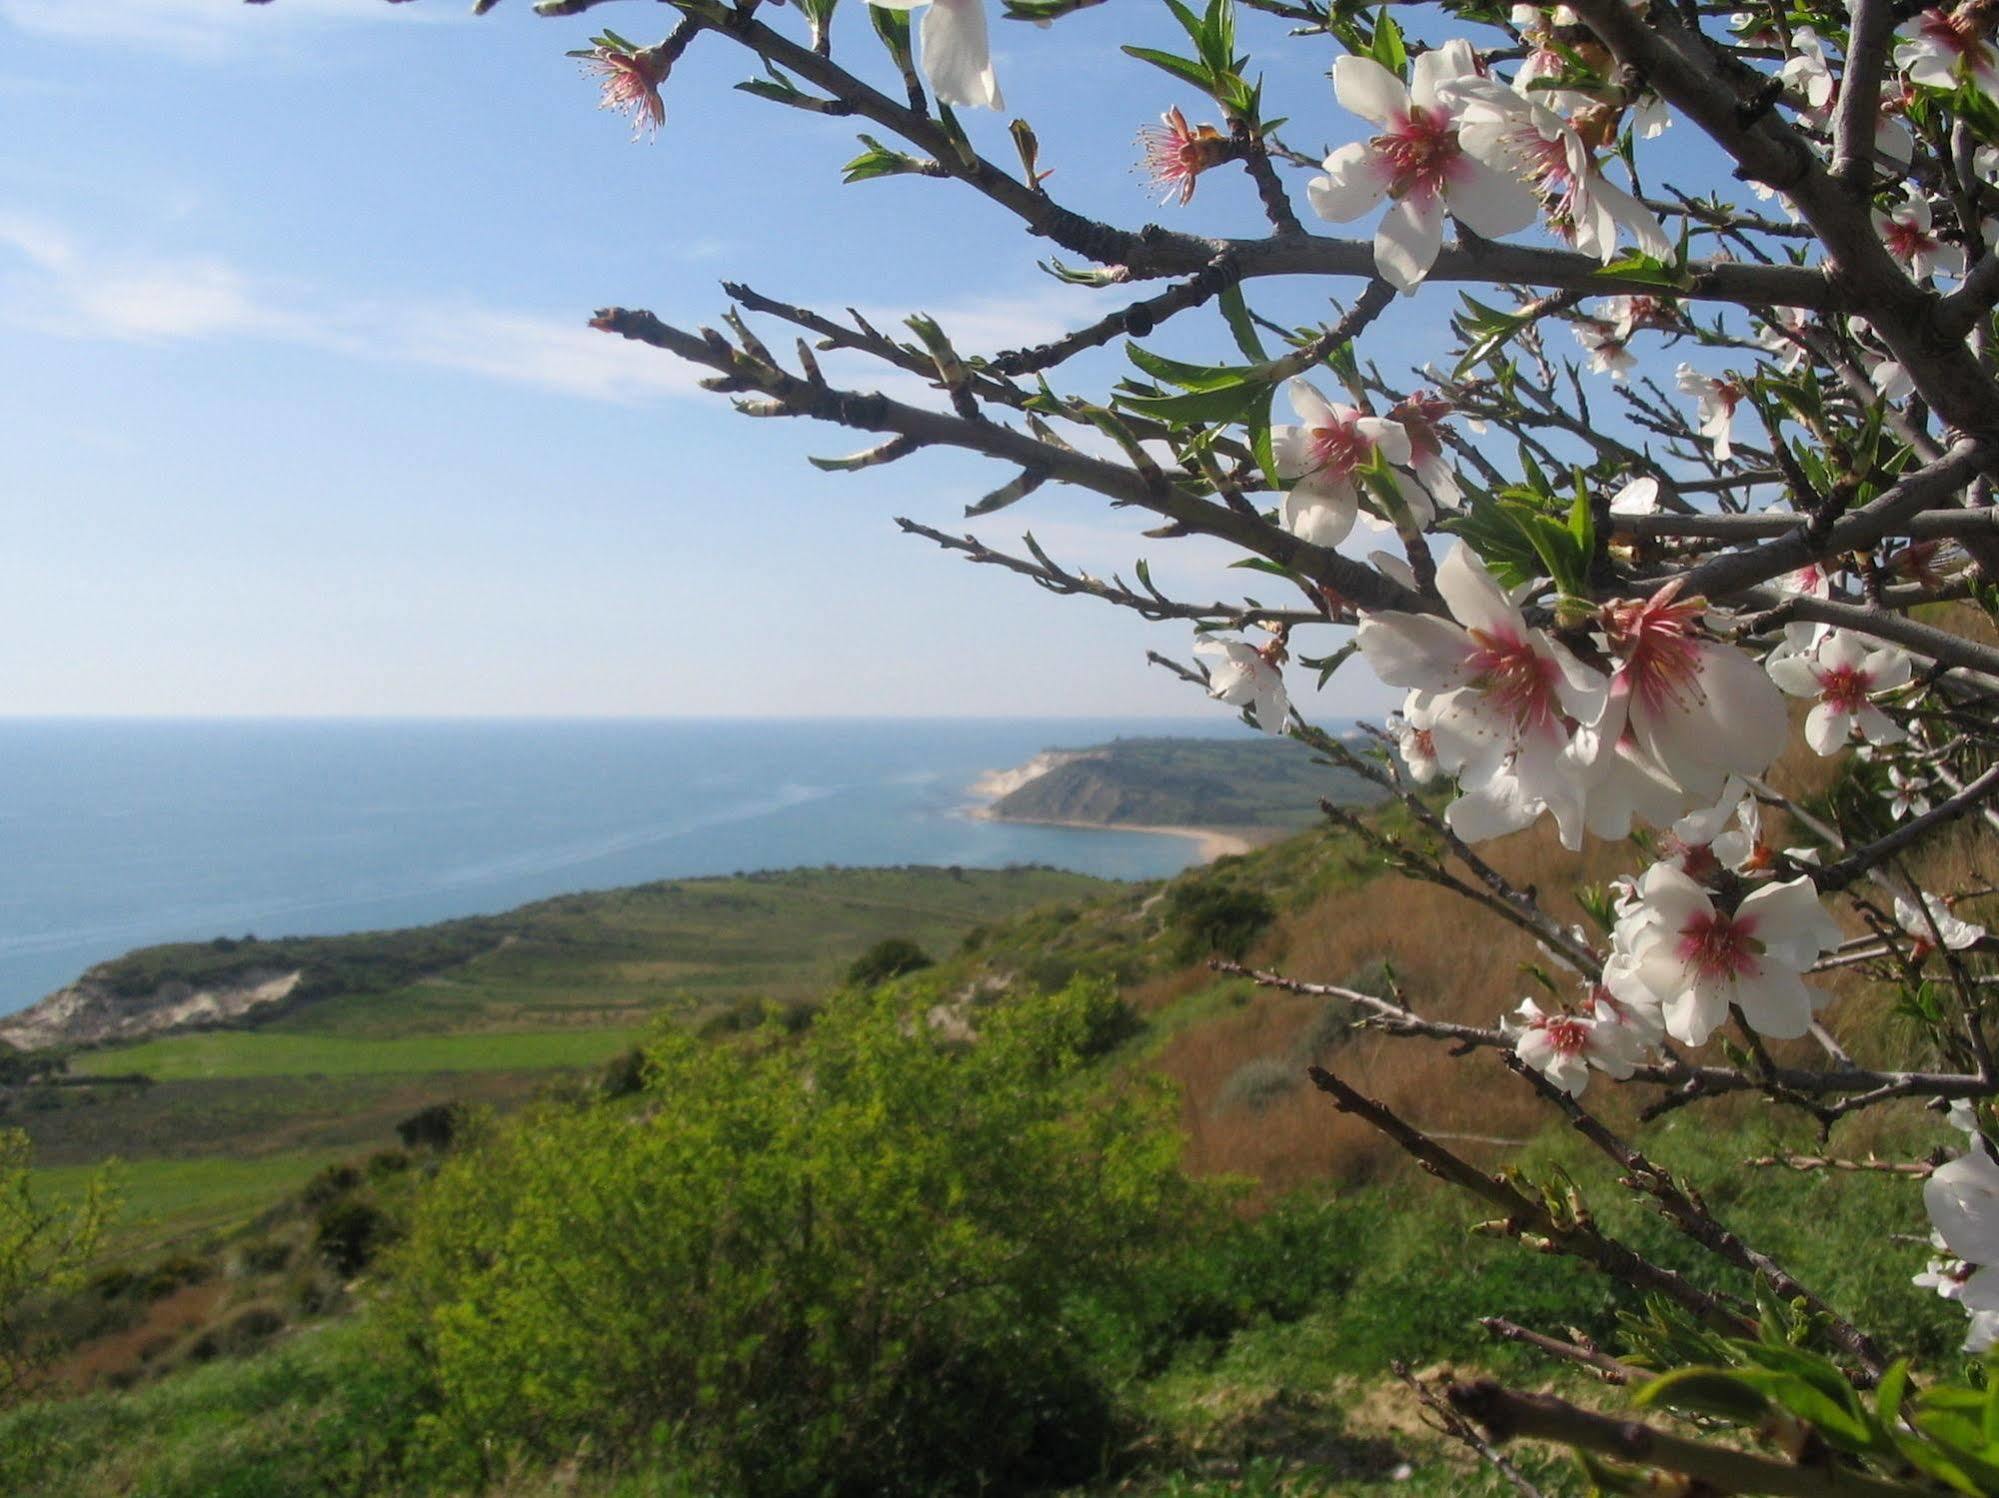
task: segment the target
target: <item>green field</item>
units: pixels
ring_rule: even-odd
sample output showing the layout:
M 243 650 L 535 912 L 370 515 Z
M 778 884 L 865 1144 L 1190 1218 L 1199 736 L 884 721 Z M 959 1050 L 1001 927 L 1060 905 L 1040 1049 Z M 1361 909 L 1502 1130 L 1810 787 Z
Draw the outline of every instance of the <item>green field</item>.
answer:
M 531 1032 L 500 1032 L 459 1035 L 420 1035 L 397 1039 L 251 1031 L 216 1031 L 178 1035 L 80 1056 L 72 1070 L 86 1076 L 140 1071 L 160 1082 L 264 1077 L 347 1077 L 385 1074 L 554 1069 L 597 1065 L 633 1043 L 644 1034 L 644 1027 Z
M 630 1046 L 662 1015 L 688 1025 L 754 1023 L 762 1005 L 816 999 L 840 983 L 851 961 L 883 937 L 903 937 L 944 958 L 974 930 L 1044 908 L 1058 911 L 1121 889 L 1116 884 L 1045 868 L 987 871 L 916 868 L 822 869 L 660 883 L 549 899 L 502 915 L 400 931 L 339 937 L 204 943 L 143 949 L 96 971 L 118 993 L 142 995 L 164 981 L 212 982 L 247 969 L 302 967 L 309 997 L 262 1022 L 84 1049 L 68 1058 L 73 1080 L 143 1075 L 152 1085 L 60 1086 L 0 1097 L 1 1121 L 29 1133 L 49 1181 L 66 1189 L 91 1163 L 118 1158 L 127 1177 L 120 1240 L 221 1227 L 250 1216 L 333 1157 L 393 1146 L 396 1123 L 432 1102 L 454 1101 L 508 1109 L 593 1071 Z

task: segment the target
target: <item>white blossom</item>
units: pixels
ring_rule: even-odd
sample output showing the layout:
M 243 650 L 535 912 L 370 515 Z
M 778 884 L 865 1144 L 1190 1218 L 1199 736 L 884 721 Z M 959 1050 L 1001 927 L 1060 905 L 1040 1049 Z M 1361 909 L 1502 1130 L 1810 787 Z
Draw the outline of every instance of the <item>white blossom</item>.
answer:
M 1272 735 L 1283 734 L 1290 705 L 1280 670 L 1271 658 L 1278 653 L 1275 644 L 1260 650 L 1240 640 L 1208 635 L 1195 644 L 1194 654 L 1214 660 L 1209 673 L 1209 696 L 1230 705 L 1249 708 L 1258 727 Z
M 1303 425 L 1272 428 L 1272 436 L 1278 476 L 1296 481 L 1283 500 L 1282 517 L 1287 531 L 1320 546 L 1337 546 L 1350 533 L 1359 507 L 1355 473 L 1370 466 L 1378 456 L 1392 465 L 1409 461 L 1411 448 L 1407 433 L 1399 423 L 1363 414 L 1352 407 L 1331 405 L 1311 384 L 1296 378 L 1289 385 L 1292 404 Z
M 1697 397 L 1698 432 L 1710 439 L 1715 460 L 1728 462 L 1732 449 L 1732 423 L 1734 411 L 1742 396 L 1741 387 L 1732 381 L 1720 381 L 1704 375 L 1683 362 L 1676 368 L 1676 380 L 1681 392 Z
M 1476 74 L 1477 62 L 1470 43 L 1459 37 L 1416 58 L 1408 85 L 1370 58 L 1342 55 L 1334 66 L 1335 91 L 1341 106 L 1381 127 L 1380 135 L 1339 148 L 1323 161 L 1325 175 L 1311 180 L 1307 189 L 1314 211 L 1331 222 L 1348 222 L 1365 214 L 1386 197 L 1391 202 L 1373 241 L 1377 270 L 1398 289 L 1408 293 L 1425 278 L 1441 246 L 1444 216 L 1447 211 L 1483 237 L 1495 238 L 1526 228 L 1535 219 L 1535 200 L 1522 186 L 1469 154 L 1460 143 L 1456 110 L 1441 91 L 1446 82 Z
M 1573 1098 L 1585 1090 L 1592 1065 L 1616 1079 L 1629 1078 L 1642 1054 L 1624 1025 L 1619 1022 L 1616 1011 L 1594 1008 L 1587 1017 L 1563 1011 L 1544 1012 L 1532 998 L 1524 998 L 1516 1011 L 1517 1020 L 1502 1020 L 1502 1031 L 1514 1038 L 1514 1049 L 1521 1062 L 1546 1078 L 1554 1086 Z
M 1583 829 L 1583 786 L 1567 753 L 1575 724 L 1601 716 L 1605 681 L 1527 621 L 1468 548 L 1460 544 L 1439 565 L 1436 583 L 1453 619 L 1399 611 L 1364 613 L 1355 638 L 1373 671 L 1386 683 L 1420 691 L 1433 715 L 1431 730 L 1442 768 L 1458 776 L 1463 793 L 1449 808 L 1446 821 L 1462 836 L 1475 842 L 1527 826 L 1545 810 L 1555 815 L 1565 846 L 1579 848 Z
M 1921 896 L 1921 905 L 1900 895 L 1895 896 L 1893 905 L 1896 922 L 1903 931 L 1924 945 L 1934 945 L 1941 939 L 1941 945 L 1950 950 L 1964 950 L 1977 944 L 1986 934 L 1984 927 L 1966 922 L 1952 914 L 1944 902 L 1934 895 L 1924 892 Z
M 868 0 L 879 8 L 907 11 L 928 4 L 920 29 L 922 68 L 939 103 L 956 107 L 971 106 L 1004 109 L 1004 102 L 991 64 L 989 34 L 984 0 Z
M 1943 241 L 1933 230 L 1931 205 L 1920 192 L 1911 189 L 1891 211 L 1873 210 L 1873 220 L 1877 232 L 1890 253 L 1918 281 L 1937 273 L 1959 278 L 1964 273 L 1965 261 L 1962 249 Z
M 1605 970 L 1604 985 L 1623 998 L 1635 988 L 1649 991 L 1661 1008 L 1667 1034 L 1691 1046 L 1700 1046 L 1737 1006 L 1755 1031 L 1780 1040 L 1804 1035 L 1824 994 L 1803 982 L 1802 974 L 1824 952 L 1838 945 L 1841 932 L 1823 910 L 1809 877 L 1758 887 L 1731 912 L 1718 908 L 1707 891 L 1671 864 L 1654 864 L 1639 882 L 1637 903 L 1618 921 L 1617 942 L 1628 960 Z
M 1854 731 L 1876 745 L 1902 742 L 1907 736 L 1871 699 L 1873 694 L 1905 686 L 1913 672 L 1909 655 L 1890 646 L 1870 649 L 1862 637 L 1850 631 L 1834 630 L 1827 633 L 1810 653 L 1777 655 L 1767 662 L 1768 673 L 1787 694 L 1816 700 L 1805 723 L 1805 739 L 1819 755 L 1831 755 L 1846 745 Z

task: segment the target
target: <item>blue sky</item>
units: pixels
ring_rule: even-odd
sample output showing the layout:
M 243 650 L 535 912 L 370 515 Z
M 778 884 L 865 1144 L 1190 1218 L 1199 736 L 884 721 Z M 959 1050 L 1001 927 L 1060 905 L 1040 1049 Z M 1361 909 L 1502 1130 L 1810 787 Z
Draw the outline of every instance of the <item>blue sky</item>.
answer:
M 958 187 L 919 179 L 841 187 L 852 131 L 735 93 L 745 60 L 716 42 L 694 48 L 671 80 L 667 131 L 636 145 L 564 54 L 604 21 L 642 41 L 665 34 L 672 11 L 634 2 L 568 21 L 538 20 L 517 0 L 476 21 L 454 0 L 390 6 L 375 0 L 0 0 L 0 107 L 11 141 L 0 167 L 0 379 L 7 391 L 0 485 L 8 497 L 0 665 L 10 714 L 1098 714 L 1203 712 L 1192 693 L 1142 662 L 1147 646 L 1184 653 L 1190 635 L 961 563 L 895 531 L 897 512 L 943 526 L 1007 473 L 944 454 L 854 476 L 821 476 L 802 457 L 868 445 L 853 434 L 738 418 L 667 358 L 586 329 L 597 305 L 643 305 L 683 324 L 714 320 L 725 274 L 791 300 L 935 315 L 971 349 L 1040 340 L 1108 306 L 1035 270 L 1047 249 Z M 1035 121 L 1058 195 L 1112 219 L 1260 233 L 1246 181 L 1206 179 L 1192 209 L 1156 208 L 1133 169 L 1133 132 L 1186 93 L 1115 51 L 1152 12 L 1108 6 L 1046 31 L 995 23 L 1008 111 Z M 1099 573 L 1149 555 L 1157 576 L 1211 596 L 1242 583 L 1218 545 L 1145 542 L 1087 495 L 1050 487 L 980 527 L 998 545 L 1030 528 L 1057 556 Z M 1298 145 L 1336 144 L 1361 132 L 1332 102 L 1325 41 L 1274 49 L 1271 100 Z M 1425 292 L 1376 355 L 1389 367 L 1441 353 L 1445 293 Z M 1315 706 L 1328 717 L 1381 710 L 1389 699 L 1353 670 Z M 1270 289 L 1258 303 L 1296 317 L 1314 316 L 1329 288 Z M 857 4 L 836 29 L 844 54 L 878 61 Z M 1172 329 L 1167 349 L 1225 348 L 1212 321 Z M 1006 118 L 981 114 L 971 128 L 1003 160 Z

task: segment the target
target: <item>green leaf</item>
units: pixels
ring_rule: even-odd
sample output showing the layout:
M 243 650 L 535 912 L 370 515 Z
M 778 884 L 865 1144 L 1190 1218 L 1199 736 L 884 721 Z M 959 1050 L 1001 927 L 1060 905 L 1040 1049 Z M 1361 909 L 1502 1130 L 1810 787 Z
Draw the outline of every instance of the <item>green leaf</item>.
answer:
M 1678 269 L 1654 257 L 1635 252 L 1625 258 L 1605 265 L 1594 274 L 1601 277 L 1628 280 L 1670 288 L 1682 288 L 1686 279 Z
M 1189 391 L 1210 391 L 1241 386 L 1255 373 L 1252 367 L 1241 367 L 1196 365 L 1173 360 L 1129 342 L 1125 345 L 1127 354 L 1139 368 L 1155 378 Z
M 1173 395 L 1117 394 L 1114 401 L 1120 406 L 1160 421 L 1226 425 L 1240 419 L 1251 404 L 1267 388 L 1259 384 L 1241 383 L 1224 388 Z
M 1399 78 L 1405 77 L 1408 63 L 1408 55 L 1401 30 L 1390 13 L 1388 6 L 1384 3 L 1376 21 L 1370 55 L 1376 62 Z
M 1246 358 L 1259 362 L 1265 361 L 1267 356 L 1239 284 L 1231 284 L 1218 297 L 1218 306 L 1239 348 Z
M 1694 1411 L 1750 1425 L 1761 1419 L 1770 1405 L 1766 1395 L 1732 1369 L 1694 1367 L 1671 1371 L 1640 1385 L 1631 1398 L 1637 1408 L 1657 1406 Z
M 1264 558 L 1251 556 L 1242 558 L 1229 564 L 1231 568 L 1257 571 L 1289 579 L 1292 575 L 1291 571 Z
M 1206 92 L 1210 92 L 1213 86 L 1211 74 L 1202 64 L 1153 48 L 1125 45 L 1121 49 L 1125 54 L 1152 64 Z

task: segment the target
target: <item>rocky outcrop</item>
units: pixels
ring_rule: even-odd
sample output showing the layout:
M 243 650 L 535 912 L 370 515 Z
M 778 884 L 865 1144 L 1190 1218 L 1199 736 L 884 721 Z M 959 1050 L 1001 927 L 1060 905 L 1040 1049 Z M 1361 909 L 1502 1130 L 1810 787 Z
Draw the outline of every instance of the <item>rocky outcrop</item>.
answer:
M 147 993 L 133 994 L 118 991 L 97 976 L 95 969 L 25 1010 L 0 1021 L 0 1042 L 27 1050 L 132 1039 L 172 1029 L 230 1021 L 288 998 L 303 978 L 303 971 L 251 968 L 197 987 L 185 981 L 169 980 Z

